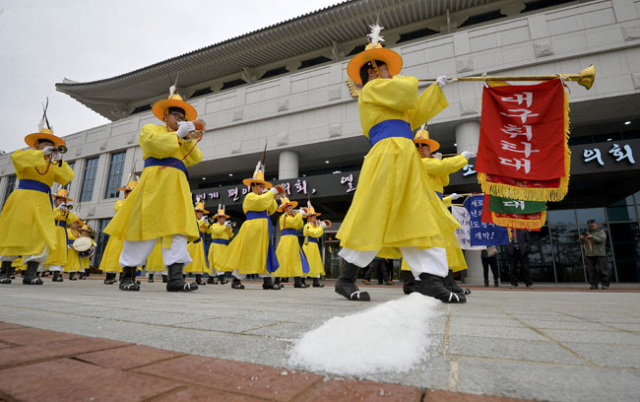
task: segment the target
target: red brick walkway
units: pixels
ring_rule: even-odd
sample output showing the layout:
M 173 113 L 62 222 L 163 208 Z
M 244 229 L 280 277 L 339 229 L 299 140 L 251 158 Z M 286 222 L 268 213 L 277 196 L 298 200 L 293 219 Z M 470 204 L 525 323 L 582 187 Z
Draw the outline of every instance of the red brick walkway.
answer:
M 174 401 L 413 401 L 435 402 L 446 401 L 466 402 L 513 401 L 518 400 L 429 390 L 425 392 L 415 387 L 321 376 L 313 373 L 185 354 L 112 340 L 38 329 L 0 322 L 0 401 L 41 401 L 45 402 L 106 401 L 122 402 L 133 401 L 165 402 Z

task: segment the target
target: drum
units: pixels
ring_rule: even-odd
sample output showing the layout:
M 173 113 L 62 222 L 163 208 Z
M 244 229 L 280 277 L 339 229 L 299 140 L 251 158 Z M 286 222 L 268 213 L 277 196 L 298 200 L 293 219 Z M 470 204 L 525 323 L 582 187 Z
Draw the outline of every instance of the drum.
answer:
M 72 246 L 78 253 L 79 257 L 84 258 L 89 257 L 94 253 L 95 249 L 90 238 L 86 237 L 80 237 L 73 242 Z

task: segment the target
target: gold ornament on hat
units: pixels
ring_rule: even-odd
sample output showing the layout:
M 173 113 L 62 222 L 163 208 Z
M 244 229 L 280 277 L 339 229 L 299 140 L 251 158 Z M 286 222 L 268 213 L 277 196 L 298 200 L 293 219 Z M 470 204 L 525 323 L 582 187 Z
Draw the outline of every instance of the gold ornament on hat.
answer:
M 209 214 L 209 211 L 205 209 L 204 210 L 205 206 L 204 202 L 203 202 L 198 199 L 197 200 L 194 210 L 195 209 L 196 212 L 202 212 L 205 214 Z
M 273 187 L 272 183 L 265 181 L 265 169 L 266 155 L 267 143 L 265 143 L 265 146 L 261 160 L 257 164 L 252 177 L 243 180 L 243 184 L 249 187 L 253 183 L 263 184 L 266 189 Z
M 65 188 L 60 188 L 57 192 L 56 194 L 52 194 L 51 197 L 55 199 L 56 198 L 60 198 L 65 200 L 65 202 L 68 201 L 73 201 L 73 199 L 69 198 L 68 195 L 68 190 Z

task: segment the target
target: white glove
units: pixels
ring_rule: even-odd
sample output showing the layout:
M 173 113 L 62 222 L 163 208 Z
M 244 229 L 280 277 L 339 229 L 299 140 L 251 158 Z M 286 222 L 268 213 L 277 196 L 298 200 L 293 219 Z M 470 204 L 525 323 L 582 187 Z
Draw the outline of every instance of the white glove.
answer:
M 440 86 L 441 89 L 445 87 L 446 86 L 448 82 L 453 82 L 458 80 L 456 79 L 447 79 L 446 75 L 444 75 L 436 78 L 435 83 Z
M 48 146 L 43 149 L 43 152 L 45 156 L 51 155 L 54 151 L 56 149 L 52 146 Z
M 178 129 L 176 133 L 177 133 L 178 137 L 183 138 L 188 134 L 191 132 L 195 131 L 195 126 L 192 122 L 186 121 L 181 121 L 179 122 L 178 123 Z
M 440 160 L 442 160 L 442 154 L 438 152 L 437 152 L 433 154 L 432 153 L 433 158 Z
M 200 222 L 201 221 L 205 222 L 207 219 L 208 218 L 204 215 L 200 218 Z
M 468 151 L 463 151 L 461 154 L 464 158 L 468 160 L 477 156 L 476 154 Z
M 275 185 L 277 186 L 273 186 L 270 190 L 275 194 L 273 195 L 284 194 L 285 190 L 284 189 L 281 185 Z
M 229 221 L 225 221 L 224 226 L 226 226 L 230 228 L 232 227 L 231 222 Z
M 57 150 L 52 153 L 52 159 L 51 157 L 52 162 L 59 162 L 62 158 L 62 154 Z
M 463 198 L 463 196 L 456 193 L 452 193 L 450 196 L 451 200 L 456 200 L 462 198 Z
M 323 221 L 322 222 L 321 220 L 320 225 L 323 229 L 326 229 L 327 227 L 326 223 Z
M 271 187 L 269 190 L 275 194 L 273 195 L 275 195 L 279 194 L 279 190 L 275 187 Z

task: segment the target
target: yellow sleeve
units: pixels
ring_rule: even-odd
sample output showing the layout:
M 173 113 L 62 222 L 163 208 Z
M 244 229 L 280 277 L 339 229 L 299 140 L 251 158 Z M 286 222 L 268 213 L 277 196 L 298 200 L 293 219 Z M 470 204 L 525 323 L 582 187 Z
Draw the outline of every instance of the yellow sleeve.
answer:
M 317 238 L 321 237 L 323 233 L 323 228 L 319 225 L 315 227 L 309 227 L 308 234 L 310 237 Z
M 308 232 L 310 227 L 310 224 L 308 223 L 304 225 L 303 232 L 303 236 L 308 236 Z
M 183 155 L 189 154 L 183 161 L 187 167 L 194 165 L 198 163 L 203 159 L 203 155 L 196 142 L 197 141 L 192 140 L 192 141 L 184 141 L 180 147 L 180 149 Z
M 71 212 L 69 212 L 67 216 L 67 220 L 66 221 L 67 225 L 70 225 L 79 220 L 78 216 Z
M 448 106 L 448 102 L 440 86 L 436 84 L 432 84 L 422 93 L 417 101 L 417 105 L 409 111 L 409 120 L 412 130 L 414 130 L 430 120 Z
M 118 200 L 114 205 L 114 213 L 117 213 L 118 211 L 122 206 L 124 202 L 123 200 Z
M 209 225 L 209 223 L 205 221 L 199 220 L 198 219 L 198 224 L 200 231 L 206 233 L 208 229 Z
M 451 205 L 452 201 L 451 197 L 449 196 L 445 196 L 447 197 L 443 197 L 443 201 L 442 201 L 445 206 L 447 206 Z
M 376 79 L 366 84 L 363 89 L 360 95 L 360 102 L 370 103 L 383 106 L 398 111 L 408 111 L 417 107 L 418 103 L 418 80 L 414 77 L 402 77 L 396 76 L 390 79 Z
M 45 160 L 43 151 L 35 150 L 16 150 L 11 156 L 12 161 L 17 175 L 20 175 L 26 168 L 37 167 L 41 168 L 46 166 L 49 162 L 48 160 Z
M 438 176 L 447 175 L 451 174 L 459 170 L 468 164 L 468 160 L 461 155 L 457 155 L 457 156 L 440 160 L 436 158 L 423 158 L 421 160 L 427 174 L 430 174 Z
M 249 211 L 268 211 L 269 215 L 273 214 L 277 208 L 277 203 L 275 202 L 274 195 L 272 191 L 267 191 L 266 193 L 259 195 L 252 192 L 248 193 L 245 197 L 243 204 L 243 209 L 245 213 Z M 274 205 L 275 205 L 275 209 L 272 211 Z
M 143 151 L 143 158 L 151 157 L 160 159 L 165 158 L 172 157 L 180 148 L 177 135 L 175 132 L 168 132 L 165 127 L 152 124 L 146 124 L 141 130 L 138 141 Z
M 228 230 L 229 239 L 230 239 L 234 236 L 234 232 L 233 232 L 232 228 L 228 227 L 226 227 L 227 232 Z
M 226 226 L 222 225 L 216 223 L 216 224 L 211 225 L 209 229 L 209 233 L 212 235 L 218 236 L 222 234 L 226 230 Z
M 61 166 L 59 167 L 55 164 L 55 182 L 56 182 L 62 185 L 66 185 L 75 178 L 75 174 L 72 168 L 68 164 L 68 163 L 63 161 Z
M 286 229 L 284 227 L 284 221 L 286 214 L 287 213 L 282 213 L 278 220 L 278 221 L 279 226 L 280 230 Z
M 302 214 L 298 213 L 298 215 L 297 213 L 293 219 L 292 217 L 291 223 L 291 227 L 297 230 L 298 230 L 302 228 L 304 224 L 302 216 Z

